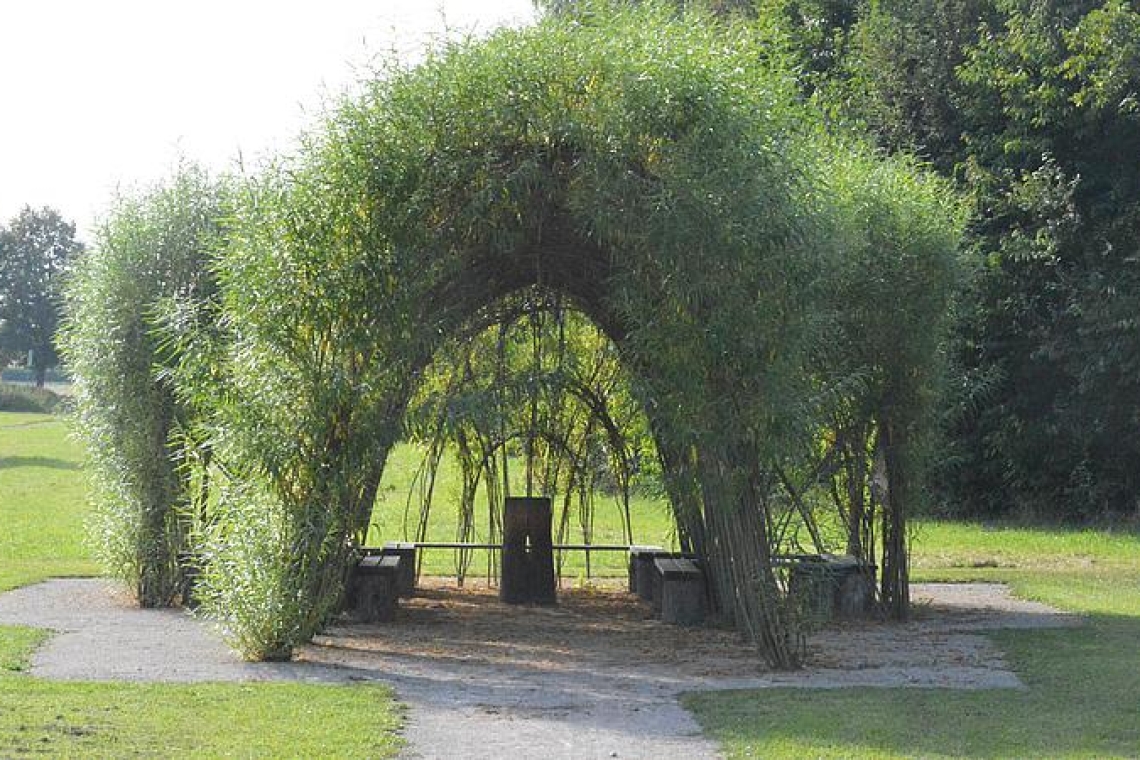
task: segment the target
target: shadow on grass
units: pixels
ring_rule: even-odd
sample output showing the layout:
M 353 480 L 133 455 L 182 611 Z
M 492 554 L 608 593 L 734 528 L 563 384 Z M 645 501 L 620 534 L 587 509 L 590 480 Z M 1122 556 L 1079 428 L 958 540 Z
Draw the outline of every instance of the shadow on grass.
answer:
M 81 469 L 80 465 L 76 462 L 58 458 L 39 456 L 9 456 L 0 458 L 0 469 L 14 469 L 26 467 L 35 467 L 71 471 L 77 471 Z
M 958 691 L 923 689 L 848 689 L 826 690 L 776 689 L 688 695 L 686 703 L 706 730 L 719 741 L 728 757 L 962 756 L 981 757 L 1140 756 L 1140 618 L 1102 615 L 1090 617 L 1084 627 L 1067 629 L 996 632 L 992 635 L 1028 688 L 1021 690 Z

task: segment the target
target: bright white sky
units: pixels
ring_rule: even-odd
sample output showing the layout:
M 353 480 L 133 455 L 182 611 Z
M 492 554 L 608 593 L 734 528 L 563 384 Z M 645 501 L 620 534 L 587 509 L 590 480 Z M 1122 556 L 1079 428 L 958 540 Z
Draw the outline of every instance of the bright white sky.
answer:
M 94 219 L 105 213 L 117 188 L 128 189 L 160 179 L 184 156 L 218 170 L 232 167 L 239 151 L 248 167 L 267 154 L 290 149 L 294 140 L 327 100 L 368 76 L 371 61 L 395 49 L 411 61 L 427 39 L 448 29 L 480 33 L 502 24 L 523 24 L 534 17 L 533 0 L 192 0 L 0 0 L 0 224 L 9 221 L 25 204 L 54 207 L 79 226 L 80 236 L 89 240 Z

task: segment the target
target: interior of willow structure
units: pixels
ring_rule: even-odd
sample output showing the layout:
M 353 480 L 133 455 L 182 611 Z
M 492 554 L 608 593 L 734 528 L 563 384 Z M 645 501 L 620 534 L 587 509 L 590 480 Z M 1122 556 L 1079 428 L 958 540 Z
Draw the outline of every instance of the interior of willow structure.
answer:
M 498 574 L 498 553 L 461 544 L 493 545 L 501 543 L 503 499 L 512 496 L 544 496 L 553 500 L 555 544 L 604 545 L 664 542 L 686 554 L 700 551 L 669 502 L 665 470 L 636 390 L 617 348 L 569 298 L 535 285 L 516 292 L 480 312 L 437 353 L 406 413 L 404 436 L 418 459 L 410 484 L 397 493 L 395 484 L 380 488 L 371 537 L 456 543 L 451 569 L 461 586 L 469 575 L 481 575 L 493 584 Z M 836 410 L 812 446 L 784 462 L 770 462 L 767 510 L 773 555 L 782 560 L 781 586 L 788 593 L 788 568 L 793 560 L 811 556 L 844 554 L 854 558 L 872 574 L 884 548 L 877 541 L 886 481 L 885 466 L 874 424 Z M 668 533 L 647 534 L 635 530 L 649 510 L 668 514 Z M 582 575 L 591 579 L 597 562 L 582 549 Z M 562 576 L 567 554 L 556 552 L 557 573 Z M 598 539 L 598 514 L 609 530 Z
M 600 511 L 610 516 L 602 543 L 634 543 L 633 497 L 660 496 L 655 448 L 615 346 L 578 310 L 557 293 L 527 287 L 482 312 L 438 352 L 406 414 L 405 436 L 422 456 L 407 494 L 392 494 L 381 488 L 381 499 L 407 498 L 398 528 L 405 539 L 423 542 L 442 533 L 429 527 L 454 516 L 453 531 L 441 534 L 456 543 L 500 544 L 503 499 L 513 495 L 550 497 L 554 506 L 554 543 L 599 544 L 595 517 Z M 476 549 L 456 547 L 453 569 L 461 585 L 471 569 Z M 450 470 L 460 485 L 457 493 L 440 492 L 441 470 Z M 497 553 L 485 552 L 487 579 L 494 579 L 497 572 Z M 584 553 L 584 575 L 593 575 L 592 554 Z M 556 554 L 560 574 L 565 554 Z M 376 531 L 396 528 L 379 522 Z

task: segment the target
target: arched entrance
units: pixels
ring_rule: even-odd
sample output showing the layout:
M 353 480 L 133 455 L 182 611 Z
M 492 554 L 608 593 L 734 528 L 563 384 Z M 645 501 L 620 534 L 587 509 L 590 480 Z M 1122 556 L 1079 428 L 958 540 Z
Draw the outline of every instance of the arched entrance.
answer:
M 773 559 L 789 504 L 807 515 L 802 489 L 835 469 L 830 453 L 856 438 L 866 455 L 873 437 L 888 487 L 877 498 L 881 530 L 865 551 L 882 550 L 884 603 L 901 615 L 906 610 L 905 507 L 919 483 L 912 443 L 921 433 L 941 324 L 953 279 L 957 219 L 940 186 L 904 161 L 882 161 L 860 145 L 829 136 L 797 97 L 792 76 L 758 53 L 767 43 L 758 32 L 648 9 L 583 20 L 557 19 L 446 50 L 413 70 L 392 74 L 340 108 L 294 161 L 235 192 L 219 272 L 217 311 L 225 328 L 212 338 L 221 392 L 197 395 L 214 449 L 229 476 L 196 543 L 203 560 L 202 596 L 248 657 L 280 657 L 316 632 L 337 604 L 346 566 L 367 524 L 386 459 L 399 437 L 402 416 L 428 364 L 444 342 L 494 302 L 526 287 L 550 289 L 573 301 L 618 346 L 651 426 L 678 528 L 710 571 L 715 602 L 775 667 L 794 666 L 796 623 Z M 852 468 L 851 492 L 868 493 L 869 464 Z

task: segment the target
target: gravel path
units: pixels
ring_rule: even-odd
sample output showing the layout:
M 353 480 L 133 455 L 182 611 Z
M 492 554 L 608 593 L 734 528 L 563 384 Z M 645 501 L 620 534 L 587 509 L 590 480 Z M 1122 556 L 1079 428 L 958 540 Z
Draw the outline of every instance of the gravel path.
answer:
M 343 681 L 347 677 L 342 670 L 306 663 L 247 663 L 236 656 L 204 622 L 176 609 L 138 609 L 112 584 L 98 579 L 57 579 L 0 594 L 0 624 L 46 628 L 57 632 L 33 657 L 31 673 L 42 678 L 61 680 L 193 682 L 212 681 L 264 681 L 268 680 Z
M 902 626 L 867 623 L 823 631 L 809 640 L 809 667 L 797 673 L 768 673 L 731 632 L 711 628 L 685 629 L 662 625 L 627 594 L 595 591 L 563 592 L 555 608 L 518 608 L 499 604 L 490 590 L 430 587 L 403 603 L 397 623 L 334 627 L 299 651 L 292 664 L 241 663 L 203 622 L 177 611 L 137 610 L 100 580 L 55 580 L 0 595 L 0 623 L 51 628 L 59 633 L 35 654 L 31 673 L 44 678 L 91 680 L 220 681 L 298 680 L 320 682 L 383 681 L 391 684 L 408 707 L 408 758 L 561 757 L 589 758 L 718 757 L 715 748 L 676 699 L 682 692 L 729 688 L 800 687 L 872 687 L 1019 688 L 1023 686 L 983 631 L 999 628 L 1074 625 L 1080 620 L 1042 605 L 1013 599 L 1006 588 L 997 584 L 915 585 L 916 619 Z

